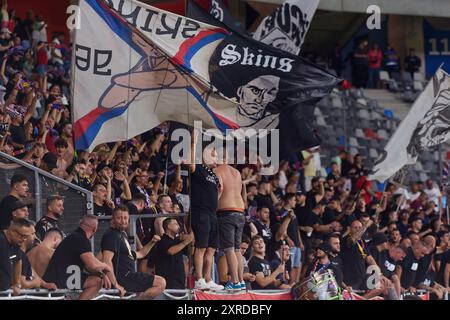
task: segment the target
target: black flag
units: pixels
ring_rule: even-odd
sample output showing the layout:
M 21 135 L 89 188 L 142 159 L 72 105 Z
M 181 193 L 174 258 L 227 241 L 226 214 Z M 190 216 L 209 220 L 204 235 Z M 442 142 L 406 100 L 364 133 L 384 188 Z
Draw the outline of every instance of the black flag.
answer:
M 332 90 L 341 80 L 332 75 L 320 67 L 298 57 L 247 37 L 227 28 L 232 34 L 225 38 L 216 49 L 210 61 L 210 79 L 213 86 L 225 96 L 236 101 L 239 105 L 238 112 L 244 120 L 238 124 L 242 127 L 263 128 L 273 128 L 277 127 L 280 131 L 280 157 L 285 158 L 299 151 L 320 145 L 320 139 L 310 125 L 313 121 L 315 104 Z M 224 28 L 224 24 L 214 19 L 190 0 L 188 14 L 194 14 L 191 18 Z

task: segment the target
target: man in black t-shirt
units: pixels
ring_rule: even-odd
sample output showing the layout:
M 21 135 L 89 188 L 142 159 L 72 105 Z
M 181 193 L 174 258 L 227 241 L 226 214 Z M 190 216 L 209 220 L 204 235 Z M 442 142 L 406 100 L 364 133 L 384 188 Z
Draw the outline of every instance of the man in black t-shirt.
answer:
M 57 195 L 52 195 L 47 198 L 46 205 L 47 209 L 47 213 L 36 225 L 36 236 L 39 241 L 43 240 L 47 231 L 51 229 L 59 229 L 65 238 L 65 235 L 60 226 L 58 221 L 62 217 L 64 210 L 64 197 Z
M 290 255 L 291 257 L 289 245 L 284 241 L 280 241 L 275 248 L 276 249 L 275 254 L 275 258 L 270 261 L 271 272 L 274 272 L 281 264 L 285 264 L 285 270 L 283 273 L 279 274 L 276 280 L 280 280 L 282 284 L 288 285 L 294 281 L 290 279 L 291 269 L 291 262 Z
M 350 226 L 350 234 L 343 238 L 341 249 L 341 257 L 343 262 L 344 282 L 348 285 L 357 290 L 367 290 L 367 284 L 366 265 L 376 265 L 375 261 L 366 248 L 365 242 L 361 239 L 366 230 L 374 222 L 370 220 L 363 226 L 361 222 L 355 219 Z
M 7 230 L 0 231 L 0 291 L 4 291 L 10 289 L 12 289 L 15 295 L 19 295 L 21 289 L 20 278 L 21 280 L 22 262 L 22 256 L 20 247 L 26 240 L 32 236 L 32 225 L 29 220 L 22 219 L 18 219 L 11 223 L 11 224 Z
M 422 241 L 416 241 L 411 247 L 407 249 L 407 253 L 401 264 L 398 265 L 396 269 L 396 274 L 400 279 L 402 290 L 408 290 L 413 293 L 417 292 L 414 284 L 416 277 L 420 259 L 424 257 L 426 253 L 426 249 Z
M 257 234 L 263 238 L 266 244 L 267 245 L 270 241 L 272 237 L 272 234 L 270 226 L 270 211 L 268 207 L 264 206 L 263 207 L 257 209 L 256 219 L 252 219 L 254 220 L 252 222 L 255 227 L 258 233 Z
M 80 300 L 88 300 L 94 298 L 101 288 L 103 282 L 104 288 L 109 288 L 112 270 L 108 265 L 99 261 L 92 253 L 90 240 L 97 231 L 98 221 L 96 217 L 92 215 L 86 215 L 81 218 L 78 228 L 61 242 L 54 253 L 43 276 L 43 280 L 47 282 L 55 283 L 59 289 L 83 290 L 79 297 Z M 107 277 L 104 276 L 106 272 Z
M 194 241 L 194 236 L 191 230 L 191 234 L 179 236 L 180 228 L 179 224 L 175 218 L 166 218 L 163 222 L 164 233 L 157 245 L 155 257 L 155 274 L 156 274 L 166 279 L 166 288 L 171 289 L 185 289 L 186 278 L 183 259 L 183 254 L 187 256 L 187 246 Z
M 270 214 L 271 223 L 275 223 L 275 212 L 274 205 L 278 200 L 274 194 L 271 190 L 271 184 L 267 181 L 261 181 L 258 187 L 258 193 L 254 198 L 257 204 L 258 209 L 259 208 L 264 206 L 268 208 L 269 208 Z
M 331 251 L 329 255 L 330 262 L 333 267 L 333 271 L 334 271 L 337 283 L 341 286 L 342 289 L 346 289 L 347 291 L 351 291 L 351 287 L 347 286 L 344 282 L 343 269 L 343 263 L 341 258 L 339 254 L 341 250 L 340 239 L 340 233 L 334 233 L 329 236 L 328 241 L 329 246 L 330 244 Z
M 8 195 L 1 200 L 0 205 L 0 231 L 8 228 L 12 218 L 11 214 L 13 205 L 19 200 L 23 200 L 29 196 L 28 192 L 29 190 L 28 181 L 26 177 L 22 174 L 16 174 L 11 178 L 10 187 L 10 191 Z
M 259 236 L 254 236 L 251 241 L 252 249 L 252 255 L 249 261 L 248 260 L 249 273 L 255 275 L 255 281 L 251 283 L 252 290 L 275 289 L 279 288 L 282 289 L 291 287 L 283 285 L 281 281 L 276 278 L 285 271 L 285 264 L 281 263 L 272 273 L 269 262 L 265 258 L 265 244 L 263 238 Z
M 215 252 L 218 245 L 219 238 L 218 233 L 218 222 L 216 213 L 218 208 L 219 190 L 220 184 L 218 178 L 212 169 L 216 166 L 217 160 L 217 153 L 215 149 L 204 150 L 202 159 L 196 159 L 196 150 L 198 131 L 195 130 L 191 147 L 191 157 L 189 166 L 190 176 L 191 200 L 191 228 L 194 234 L 195 238 L 194 269 L 195 267 L 195 288 L 203 290 L 222 290 L 223 286 L 216 284 L 212 279 L 212 268 Z M 200 160 L 202 164 L 196 163 Z
M 156 243 L 161 239 L 156 234 L 149 243 L 145 245 L 142 249 L 136 252 L 131 249 L 126 232 L 129 227 L 129 212 L 126 206 L 120 205 L 114 208 L 111 223 L 111 228 L 106 231 L 101 240 L 102 259 L 114 272 L 111 281 L 112 285 L 116 287 L 122 294 L 125 290 L 131 292 L 140 293 L 140 298 L 145 299 L 152 299 L 162 293 L 166 285 L 165 279 L 159 276 L 153 276 L 147 273 L 135 272 L 135 264 L 136 260 L 145 258 Z
M 97 216 L 110 216 L 112 215 L 112 211 L 114 207 L 114 202 L 109 198 L 108 197 L 108 192 L 106 186 L 100 183 L 96 183 L 93 187 L 92 191 L 94 207 L 94 215 Z
M 297 283 L 299 280 L 301 267 L 301 263 L 302 251 L 304 248 L 300 235 L 299 227 L 297 218 L 293 210 L 296 204 L 296 199 L 295 194 L 291 193 L 287 193 L 283 198 L 283 207 L 279 215 L 279 217 L 281 224 L 275 236 L 277 242 L 278 241 L 283 240 L 283 234 L 286 234 L 287 236 L 286 240 L 290 248 L 292 268 L 291 279 L 292 277 L 292 282 Z

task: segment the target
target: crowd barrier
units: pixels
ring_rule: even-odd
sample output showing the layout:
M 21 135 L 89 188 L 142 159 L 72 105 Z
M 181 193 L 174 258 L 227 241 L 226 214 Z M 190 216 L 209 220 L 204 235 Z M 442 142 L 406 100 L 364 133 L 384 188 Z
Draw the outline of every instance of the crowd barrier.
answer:
M 293 300 L 293 296 L 289 290 L 261 290 L 255 291 L 249 290 L 245 292 L 241 292 L 233 293 L 225 291 L 215 292 L 207 292 L 196 290 L 184 289 L 186 290 L 167 289 L 159 296 L 154 300 L 233 300 L 237 301 L 242 300 Z M 14 296 L 12 290 L 0 292 L 0 300 L 76 300 L 81 291 L 79 290 L 61 290 L 51 291 L 43 289 L 27 289 L 21 291 L 20 296 Z M 136 299 L 137 295 L 133 293 L 127 293 L 124 297 L 120 297 L 118 290 L 113 289 L 109 290 L 102 289 L 93 300 L 131 300 Z M 367 300 L 386 300 L 379 296 L 367 299 L 362 296 L 362 292 L 348 292 L 344 289 L 343 294 L 343 299 L 356 301 Z M 429 293 L 424 290 L 418 290 L 416 295 L 422 300 L 430 300 Z M 400 297 L 400 300 L 404 300 L 409 294 L 405 294 Z M 443 299 L 448 301 L 448 293 Z

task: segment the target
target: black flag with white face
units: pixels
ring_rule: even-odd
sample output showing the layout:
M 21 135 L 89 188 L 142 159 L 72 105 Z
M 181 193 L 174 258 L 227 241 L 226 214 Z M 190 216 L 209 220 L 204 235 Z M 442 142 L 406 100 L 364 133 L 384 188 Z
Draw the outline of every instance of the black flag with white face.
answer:
M 287 0 L 270 15 L 263 20 L 253 35 L 254 39 L 270 45 L 277 48 L 291 53 L 297 55 L 300 51 L 313 17 L 318 6 L 320 0 Z
M 251 127 L 257 129 L 271 129 L 278 128 L 280 132 L 280 157 L 286 157 L 301 150 L 320 145 L 321 140 L 310 125 L 313 121 L 314 107 L 315 103 L 328 94 L 341 80 L 330 74 L 323 69 L 301 58 L 262 43 L 235 32 L 231 33 L 217 48 L 211 58 L 209 70 L 211 83 L 221 94 L 238 103 L 238 125 L 242 127 Z M 213 18 L 190 0 L 188 14 L 194 19 L 224 28 L 224 24 Z

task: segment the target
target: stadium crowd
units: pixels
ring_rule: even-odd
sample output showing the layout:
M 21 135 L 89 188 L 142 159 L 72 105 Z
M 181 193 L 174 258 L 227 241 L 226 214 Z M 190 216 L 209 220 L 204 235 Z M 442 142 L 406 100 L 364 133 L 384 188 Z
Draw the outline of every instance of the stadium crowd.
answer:
M 173 289 L 195 288 L 205 290 L 288 289 L 322 270 L 332 270 L 341 289 L 361 292 L 367 298 L 379 295 L 391 298 L 424 289 L 435 299 L 443 299 L 450 289 L 450 229 L 445 217 L 440 188 L 434 181 L 415 182 L 408 188 L 393 182 L 380 191 L 366 178 L 368 171 L 361 156 L 342 151 L 326 166 L 327 176 L 322 173 L 318 149 L 305 150 L 288 161 L 282 161 L 278 173 L 272 176 L 261 176 L 261 164 L 243 165 L 173 165 L 169 159 L 168 122 L 128 141 L 100 145 L 92 152 L 75 150 L 71 120 L 70 95 L 70 66 L 71 46 L 59 32 L 47 43 L 45 21 L 31 12 L 24 21 L 3 7 L 0 36 L 0 80 L 2 94 L 0 109 L 0 150 L 93 192 L 94 215 L 83 215 L 77 230 L 62 230 L 57 220 L 64 214 L 64 198 L 57 195 L 47 198 L 47 214 L 36 224 L 28 220 L 29 183 L 24 175 L 15 174 L 11 180 L 10 191 L 0 203 L 0 291 L 11 289 L 18 295 L 23 288 L 69 289 L 67 267 L 78 266 L 81 277 L 82 300 L 94 297 L 101 287 L 118 289 L 122 295 L 127 291 L 142 293 L 141 298 L 155 298 L 166 288 Z M 97 232 L 98 216 L 111 216 L 111 228 L 101 236 L 101 252 L 92 252 L 89 239 Z M 157 217 L 137 219 L 137 251 L 132 251 L 128 238 L 129 215 L 157 214 Z M 368 266 L 377 266 L 382 274 L 374 287 L 369 284 Z M 3 169 L 15 168 L 10 164 L 0 164 Z M 187 281 L 193 276 L 196 283 Z

